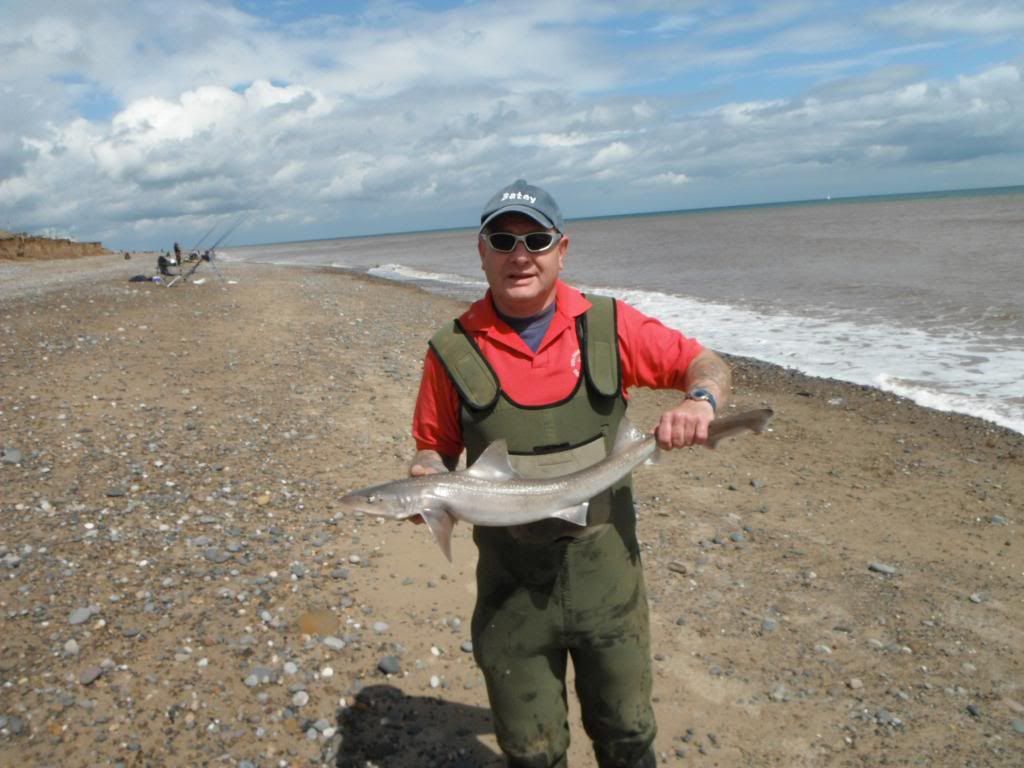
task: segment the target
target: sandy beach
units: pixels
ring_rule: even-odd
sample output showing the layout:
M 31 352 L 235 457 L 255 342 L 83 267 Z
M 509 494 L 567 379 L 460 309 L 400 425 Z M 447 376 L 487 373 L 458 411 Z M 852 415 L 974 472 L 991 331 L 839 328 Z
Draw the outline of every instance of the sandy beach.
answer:
M 172 289 L 130 278 L 153 273 L 153 259 L 110 256 L 0 266 L 0 449 L 0 612 L 0 764 L 32 766 L 499 766 L 483 683 L 468 646 L 476 556 L 468 527 L 456 528 L 450 565 L 423 527 L 346 515 L 336 500 L 351 488 L 402 476 L 413 451 L 409 426 L 422 356 L 431 332 L 464 306 L 405 286 L 324 270 L 226 264 Z M 735 358 L 734 411 L 768 405 L 776 411 L 770 433 L 733 438 L 716 449 L 679 451 L 634 473 L 652 619 L 659 762 L 683 766 L 1021 766 L 1024 745 L 1024 436 L 975 419 L 928 410 L 886 393 Z M 637 391 L 630 411 L 634 423 L 650 427 L 675 394 Z M 594 765 L 588 742 L 577 722 L 569 761 L 575 768 Z

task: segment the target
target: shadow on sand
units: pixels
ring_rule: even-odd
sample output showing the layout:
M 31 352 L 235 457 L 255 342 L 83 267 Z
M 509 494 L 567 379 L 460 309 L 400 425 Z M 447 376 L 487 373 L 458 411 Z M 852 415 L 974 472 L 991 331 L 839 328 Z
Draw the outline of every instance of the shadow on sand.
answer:
M 339 768 L 364 768 L 374 765 L 384 768 L 422 768 L 426 766 L 443 766 L 453 768 L 496 768 L 505 764 L 501 756 L 483 745 L 476 736 L 493 732 L 490 710 L 446 701 L 436 697 L 411 697 L 391 685 L 374 685 L 361 690 L 352 705 L 339 713 L 338 726 L 341 737 L 335 764 Z

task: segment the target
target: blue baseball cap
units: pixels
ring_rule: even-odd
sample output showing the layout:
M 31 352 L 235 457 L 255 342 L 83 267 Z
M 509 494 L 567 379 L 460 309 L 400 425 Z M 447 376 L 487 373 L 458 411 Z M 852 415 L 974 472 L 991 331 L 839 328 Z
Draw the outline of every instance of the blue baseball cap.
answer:
M 481 230 L 494 219 L 504 214 L 513 212 L 522 214 L 534 220 L 546 228 L 563 232 L 564 222 L 560 209 L 552 196 L 541 188 L 528 183 L 523 179 L 519 179 L 495 194 L 485 206 L 481 215 Z

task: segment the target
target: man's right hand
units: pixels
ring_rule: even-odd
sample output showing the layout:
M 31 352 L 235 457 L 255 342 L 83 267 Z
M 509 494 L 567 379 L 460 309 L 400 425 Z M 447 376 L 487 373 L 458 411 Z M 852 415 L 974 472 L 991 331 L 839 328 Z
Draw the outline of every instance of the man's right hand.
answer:
M 432 450 L 419 450 L 413 458 L 409 468 L 409 476 L 416 477 L 450 471 L 445 458 L 437 452 Z M 407 519 L 418 525 L 425 523 L 421 515 L 414 515 Z
M 419 450 L 413 458 L 409 468 L 409 475 L 414 477 L 449 471 L 449 467 L 444 457 L 436 451 L 430 450 Z

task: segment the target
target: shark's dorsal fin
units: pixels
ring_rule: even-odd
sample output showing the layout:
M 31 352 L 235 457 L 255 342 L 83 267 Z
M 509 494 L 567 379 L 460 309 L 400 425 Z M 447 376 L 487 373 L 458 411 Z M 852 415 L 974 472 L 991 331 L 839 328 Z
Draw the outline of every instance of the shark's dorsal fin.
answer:
M 465 471 L 467 475 L 481 479 L 496 481 L 512 479 L 518 477 L 509 460 L 506 440 L 502 438 L 495 441 L 488 446 L 473 464 Z

